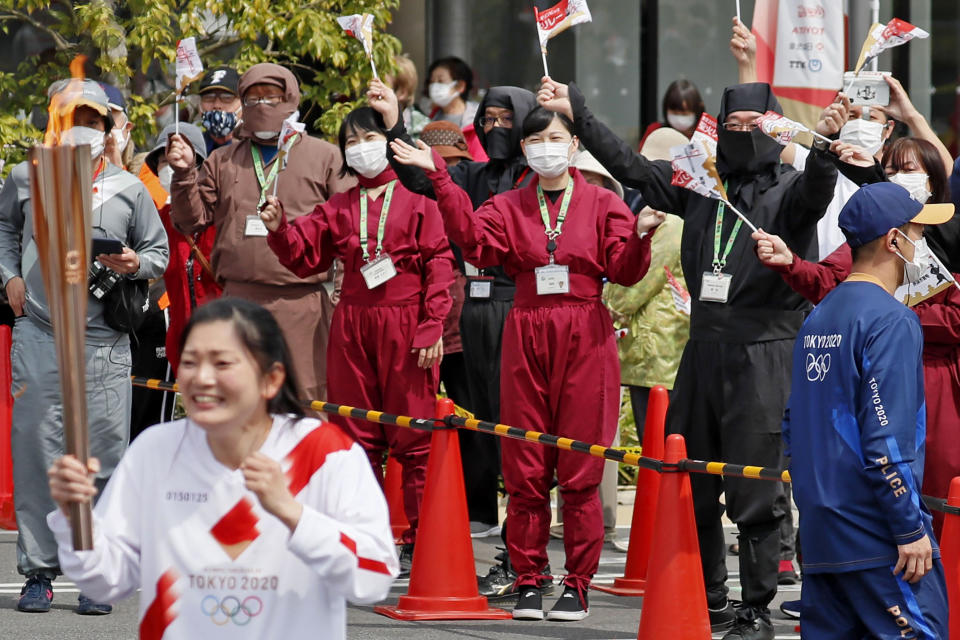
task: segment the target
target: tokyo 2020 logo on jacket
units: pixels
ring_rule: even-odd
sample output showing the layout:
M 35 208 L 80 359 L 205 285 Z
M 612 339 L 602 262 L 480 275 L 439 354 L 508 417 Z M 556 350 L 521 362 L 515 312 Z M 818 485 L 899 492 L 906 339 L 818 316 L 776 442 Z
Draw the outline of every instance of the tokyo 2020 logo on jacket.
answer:
M 808 381 L 813 382 L 822 382 L 825 378 L 830 368 L 831 360 L 830 354 L 822 354 L 816 357 L 812 353 L 808 353 L 806 357 L 806 373 Z

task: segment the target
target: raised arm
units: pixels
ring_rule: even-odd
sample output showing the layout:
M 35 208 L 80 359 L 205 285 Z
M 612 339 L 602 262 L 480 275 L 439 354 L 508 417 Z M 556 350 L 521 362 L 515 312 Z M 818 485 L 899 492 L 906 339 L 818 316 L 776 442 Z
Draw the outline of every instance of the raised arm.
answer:
M 174 172 L 171 182 L 171 219 L 178 230 L 185 234 L 192 234 L 198 232 L 213 223 L 213 213 L 219 200 L 219 196 L 215 174 L 218 167 L 218 157 L 209 158 L 198 171 L 196 165 L 193 147 L 181 136 L 173 133 L 167 146 L 166 157 Z
M 925 117 L 914 107 L 900 81 L 891 76 L 883 76 L 890 88 L 890 100 L 888 105 L 884 107 L 879 107 L 888 117 L 906 124 L 910 129 L 913 135 L 929 142 L 935 146 L 944 164 L 945 172 L 948 176 L 953 169 L 954 161 L 946 147 L 930 126 Z
M 280 201 L 269 195 L 265 207 L 260 213 L 261 218 L 268 229 L 267 244 L 276 255 L 280 263 L 293 273 L 302 278 L 327 271 L 331 266 L 335 256 L 327 220 L 327 209 L 331 206 L 329 202 L 318 205 L 310 215 L 297 217 L 292 223 L 288 222 Z M 342 195 L 338 198 L 344 198 L 349 196 Z
M 779 273 L 788 286 L 814 304 L 818 304 L 822 299 L 850 274 L 852 266 L 852 256 L 849 246 L 845 243 L 819 263 L 804 260 L 792 252 L 779 236 L 759 230 L 750 236 L 757 242 L 757 256 L 764 265 Z
M 606 276 L 610 282 L 627 286 L 634 285 L 644 277 L 650 267 L 651 255 L 651 241 L 656 228 L 664 220 L 664 214 L 646 207 L 636 218 L 623 201 L 612 194 L 604 193 L 601 202 L 606 202 L 607 213 L 604 224 L 603 246 L 606 265 Z
M 387 131 L 388 143 L 398 139 L 410 145 L 415 144 L 404 127 L 403 119 L 399 115 L 399 105 L 394 91 L 378 79 L 372 79 L 367 92 L 367 98 L 370 105 L 374 110 L 381 114 Z M 431 183 L 421 168 L 396 162 L 392 148 L 388 144 L 387 155 L 388 162 L 395 172 L 401 184 L 410 191 L 436 200 Z

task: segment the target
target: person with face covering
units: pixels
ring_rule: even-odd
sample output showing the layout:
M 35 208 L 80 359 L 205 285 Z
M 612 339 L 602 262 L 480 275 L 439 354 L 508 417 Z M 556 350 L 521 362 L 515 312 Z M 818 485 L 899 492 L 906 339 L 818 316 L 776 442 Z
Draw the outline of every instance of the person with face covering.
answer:
M 913 272 L 925 248 L 922 238 L 924 225 L 942 224 L 954 214 L 952 204 L 922 205 L 896 184 L 881 183 L 864 186 L 845 205 L 838 220 L 853 254 L 852 273 L 818 304 L 804 324 L 794 345 L 791 393 L 782 426 L 798 508 L 805 569 L 802 596 L 802 622 L 804 638 L 946 638 L 948 611 L 946 587 L 930 513 L 922 501 L 926 415 L 924 409 L 923 332 L 918 318 L 893 295 Z
M 242 104 L 238 91 L 239 75 L 234 68 L 226 66 L 219 66 L 207 70 L 200 82 L 197 92 L 200 97 L 201 122 L 207 154 L 220 147 L 231 144 L 234 140 L 234 132 L 242 120 Z
M 53 595 L 52 581 L 61 573 L 56 542 L 45 517 L 55 507 L 44 478 L 46 470 L 63 451 L 62 397 L 53 330 L 36 240 L 28 164 L 24 162 L 13 168 L 0 193 L 0 273 L 10 305 L 16 316 L 11 354 L 13 406 L 11 443 L 13 460 L 14 498 L 18 527 L 17 568 L 27 578 L 17 605 L 20 611 L 49 612 Z M 89 145 L 92 165 L 92 236 L 122 241 L 121 253 L 93 256 L 92 268 L 109 270 L 119 278 L 148 279 L 160 277 L 168 261 L 167 241 L 152 198 L 137 177 L 105 161 L 104 147 L 113 123 L 106 94 L 94 80 L 76 80 L 55 82 L 50 92 L 54 105 L 50 117 L 72 121 L 72 127 L 60 133 L 58 144 Z M 117 328 L 105 299 L 92 293 L 88 296 L 85 339 L 86 369 L 86 401 L 91 453 L 102 462 L 93 480 L 101 490 L 119 462 L 129 439 L 132 390 L 130 381 L 131 359 L 129 333 Z M 80 595 L 78 612 L 82 614 L 107 614 L 111 606 Z
M 361 107 L 348 114 L 340 127 L 339 142 L 345 161 L 343 173 L 356 175 L 360 185 L 316 206 L 310 214 L 291 221 L 284 214 L 282 201 L 269 197 L 261 216 L 270 233 L 266 241 L 283 265 L 301 278 L 327 270 L 334 258 L 344 261 L 344 277 L 341 298 L 334 312 L 328 353 L 329 399 L 338 404 L 373 408 L 395 414 L 418 416 L 433 415 L 442 351 L 443 322 L 453 303 L 448 289 L 453 281 L 453 258 L 435 201 L 404 189 L 388 160 L 386 129 L 380 110 L 395 113 L 396 97 L 386 86 L 374 80 L 376 89 L 371 89 L 371 103 L 378 108 Z M 408 571 L 417 531 L 430 439 L 429 432 L 333 416 L 329 418 L 357 440 L 366 451 L 377 477 L 382 480 L 382 467 L 387 450 L 401 465 L 405 512 L 411 527 L 402 534 L 401 562 Z
M 454 183 L 441 157 L 421 142 L 418 149 L 397 140 L 391 145 L 399 162 L 421 167 L 433 183 L 448 235 L 461 248 L 465 260 L 480 267 L 500 264 L 516 283 L 516 296 L 504 327 L 501 372 L 501 419 L 518 428 L 609 445 L 613 439 L 619 416 L 619 364 L 612 321 L 601 299 L 603 278 L 625 285 L 635 284 L 649 267 L 651 231 L 664 217 L 656 214 L 636 219 L 617 194 L 590 184 L 569 163 L 577 145 L 569 118 L 537 107 L 522 122 L 522 147 L 530 167 L 538 174 L 528 186 L 494 196 L 475 211 L 470 196 Z M 543 574 L 548 562 L 546 551 L 551 517 L 549 495 L 555 473 L 564 499 L 565 590 L 546 617 L 553 620 L 580 620 L 588 615 L 587 589 L 599 563 L 604 532 L 598 489 L 603 471 L 603 460 L 530 443 L 502 440 L 503 477 L 508 496 L 506 539 L 510 558 L 517 575 L 518 601 L 513 613 L 514 619 L 544 619 L 540 586 L 552 578 Z
M 336 147 L 325 141 L 300 134 L 288 152 L 286 168 L 281 172 L 277 157 L 277 141 L 283 120 L 296 111 L 301 97 L 297 80 L 289 70 L 276 64 L 264 63 L 252 66 L 240 79 L 239 88 L 244 106 L 244 120 L 235 135 L 240 141 L 214 152 L 199 169 L 195 164 L 193 147 L 181 136 L 173 135 L 165 156 L 174 173 L 171 183 L 171 212 L 174 225 L 185 234 L 193 234 L 213 225 L 217 230 L 210 261 L 216 279 L 223 284 L 224 294 L 251 300 L 268 308 L 278 320 L 289 343 L 297 346 L 292 355 L 305 399 L 320 399 L 326 396 L 326 348 L 332 307 L 321 274 L 301 278 L 286 270 L 266 244 L 267 231 L 258 214 L 278 180 L 278 196 L 283 199 L 285 212 L 290 219 L 309 214 L 317 204 L 354 186 L 355 177 L 341 173 L 341 157 Z
M 542 105 L 574 117 L 575 130 L 587 148 L 622 183 L 640 190 L 649 206 L 684 218 L 680 259 L 692 299 L 690 337 L 681 358 L 667 418 L 667 432 L 684 435 L 691 458 L 774 467 L 782 463 L 780 424 L 789 386 L 792 343 L 811 305 L 759 262 L 741 222 L 720 203 L 671 184 L 673 172 L 669 161 L 650 161 L 634 151 L 591 114 L 579 89 L 544 78 L 538 97 Z M 774 637 L 768 606 L 776 594 L 779 559 L 779 526 L 784 514 L 778 503 L 783 489 L 779 484 L 709 476 L 691 477 L 708 605 L 714 630 L 728 629 L 726 640 L 767 640 Z M 816 225 L 832 196 L 837 170 L 824 145 L 815 145 L 804 172 L 782 171 L 779 163 L 780 146 L 756 127 L 755 119 L 768 110 L 782 111 L 768 84 L 750 83 L 725 88 L 719 114 L 718 169 L 731 203 L 758 227 L 787 235 L 803 256 L 816 256 Z M 727 598 L 721 491 L 729 517 L 738 525 L 743 606 L 735 611 Z M 822 136 L 837 133 L 845 120 L 840 108 L 831 104 L 815 127 Z
M 454 241 L 453 248 L 460 269 L 467 276 L 466 297 L 461 314 L 460 330 L 470 398 L 466 408 L 482 419 L 496 421 L 500 419 L 500 381 L 501 345 L 504 323 L 515 293 L 514 283 L 501 266 L 492 263 L 479 269 L 464 259 Z M 529 184 L 536 174 L 528 167 L 521 149 L 521 122 L 535 106 L 535 96 L 524 88 L 502 86 L 493 87 L 485 94 L 474 119 L 477 134 L 489 158 L 487 162 L 463 161 L 449 169 L 451 179 L 467 193 L 475 210 L 491 197 Z M 470 454 L 463 457 L 468 508 L 472 531 L 477 535 L 487 535 L 495 530 L 498 522 L 498 477 L 500 473 L 500 456 L 496 436 L 461 430 L 460 437 L 461 451 Z M 494 595 L 494 590 L 510 589 L 514 581 L 509 575 L 508 562 L 493 566 L 489 581 L 496 584 L 481 585 L 481 594 Z M 413 191 L 435 197 L 430 182 L 419 185 L 401 174 L 400 180 Z M 390 132 L 387 139 L 394 140 L 398 134 Z

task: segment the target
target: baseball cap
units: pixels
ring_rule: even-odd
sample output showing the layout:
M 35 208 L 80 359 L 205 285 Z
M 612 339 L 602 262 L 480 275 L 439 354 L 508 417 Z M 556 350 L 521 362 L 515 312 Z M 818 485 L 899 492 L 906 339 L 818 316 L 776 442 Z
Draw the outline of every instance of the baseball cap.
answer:
M 198 167 L 207 157 L 206 145 L 202 132 L 197 126 L 187 123 L 179 123 L 179 134 L 189 142 L 193 148 Z M 176 132 L 176 124 L 169 124 L 159 133 L 155 146 L 147 155 L 144 161 L 154 174 L 157 174 L 160 156 L 165 153 L 169 136 Z
M 474 160 L 468 149 L 463 132 L 456 124 L 448 121 L 434 121 L 426 125 L 420 133 L 420 140 L 437 151 L 444 159 L 452 157 L 461 157 L 468 160 Z
M 847 202 L 841 211 L 838 222 L 851 248 L 856 248 L 867 244 L 887 233 L 890 229 L 900 227 L 910 222 L 927 225 L 941 224 L 951 219 L 954 213 L 954 204 L 923 204 L 911 198 L 908 191 L 899 185 L 889 182 L 880 182 L 862 186 Z
M 197 92 L 201 94 L 212 91 L 226 91 L 238 96 L 239 73 L 230 66 L 218 66 L 207 71 L 201 80 Z
M 116 110 L 125 111 L 125 100 L 121 91 L 114 86 L 106 83 L 100 82 L 99 84 L 107 96 L 109 108 Z
M 53 101 L 54 96 L 59 96 L 56 105 L 59 109 L 58 117 L 64 117 L 69 112 L 80 106 L 88 106 L 104 116 L 106 132 L 110 130 L 113 124 L 112 119 L 109 115 L 109 100 L 105 92 L 97 82 L 87 79 L 63 79 L 55 82 L 48 88 L 48 97 Z

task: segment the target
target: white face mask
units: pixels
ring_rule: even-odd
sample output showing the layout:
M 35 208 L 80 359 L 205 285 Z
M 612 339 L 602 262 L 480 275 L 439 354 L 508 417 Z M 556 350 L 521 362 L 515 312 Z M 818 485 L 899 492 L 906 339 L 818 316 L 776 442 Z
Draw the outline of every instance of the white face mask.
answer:
M 261 140 L 269 140 L 277 138 L 279 136 L 279 132 L 275 131 L 255 131 L 253 133 L 255 137 Z
M 361 175 L 367 178 L 372 178 L 381 173 L 388 165 L 386 150 L 386 141 L 371 141 L 355 144 L 345 149 L 345 158 L 348 166 Z
M 915 247 L 912 261 L 907 261 L 898 249 L 897 254 L 904 262 L 905 282 L 911 284 L 917 284 L 929 267 L 931 261 L 930 252 L 924 237 L 916 241 L 912 240 L 903 232 L 898 230 L 898 233 L 911 244 Z
M 169 165 L 165 165 L 160 168 L 159 167 L 157 176 L 160 183 L 168 193 L 171 191 L 171 185 L 173 174 L 173 168 Z
M 842 142 L 856 145 L 864 149 L 869 155 L 873 156 L 879 151 L 883 144 L 883 134 L 885 126 L 883 123 L 875 122 L 861 118 L 857 118 L 849 121 L 841 128 L 839 140 Z
M 569 164 L 569 152 L 572 141 L 567 143 L 559 142 L 525 144 L 525 153 L 528 166 L 543 178 L 555 178 L 567 171 Z
M 452 81 L 447 83 L 434 82 L 429 84 L 428 93 L 431 101 L 436 105 L 441 108 L 445 107 L 459 95 L 454 91 L 457 81 Z
M 114 127 L 110 133 L 115 143 L 118 150 L 122 152 L 127 146 L 129 139 L 129 134 L 126 130 L 126 127 Z
M 932 194 L 927 188 L 928 180 L 928 174 L 920 172 L 912 173 L 899 172 L 888 177 L 889 181 L 904 188 L 910 193 L 910 197 L 916 201 L 925 204 Z
M 682 115 L 669 113 L 665 116 L 670 127 L 682 132 L 688 130 L 694 125 L 695 119 L 694 114 L 690 114 Z
M 62 133 L 60 137 L 60 143 L 67 145 L 77 146 L 85 144 L 89 144 L 91 148 L 91 158 L 95 159 L 103 153 L 104 149 L 104 132 L 92 128 L 80 126 L 74 126 Z

